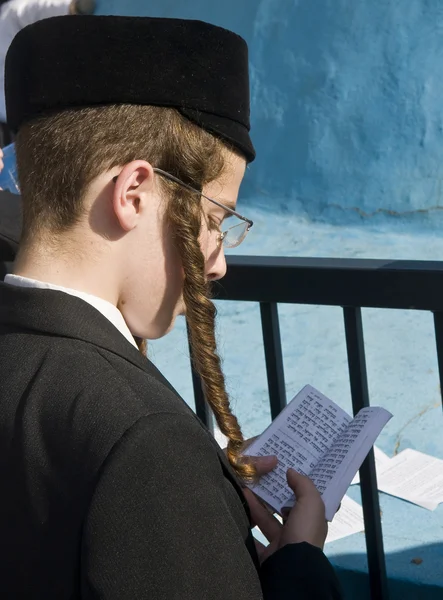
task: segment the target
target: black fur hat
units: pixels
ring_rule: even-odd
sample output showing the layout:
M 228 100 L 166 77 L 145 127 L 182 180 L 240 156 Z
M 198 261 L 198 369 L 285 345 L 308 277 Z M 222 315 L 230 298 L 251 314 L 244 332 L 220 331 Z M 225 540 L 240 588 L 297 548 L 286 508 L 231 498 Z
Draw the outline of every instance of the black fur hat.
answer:
M 140 17 L 92 16 L 63 16 L 42 20 L 26 27 L 17 34 L 8 51 L 5 67 L 5 88 L 8 124 L 14 132 L 24 123 L 44 114 L 69 108 L 111 104 L 137 104 L 175 107 L 186 117 L 234 146 L 251 162 L 256 155 L 250 137 L 248 55 L 247 45 L 241 37 L 230 31 L 204 22 L 191 20 Z

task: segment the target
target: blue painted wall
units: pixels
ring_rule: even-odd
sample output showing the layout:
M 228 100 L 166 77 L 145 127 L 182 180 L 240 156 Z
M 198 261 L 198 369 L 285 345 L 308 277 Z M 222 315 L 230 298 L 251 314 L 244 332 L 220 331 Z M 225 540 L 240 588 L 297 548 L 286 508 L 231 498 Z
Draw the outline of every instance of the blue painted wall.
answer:
M 443 207 L 442 187 L 443 167 L 443 2 L 438 0 L 226 0 L 219 2 L 204 0 L 98 0 L 100 13 L 199 18 L 232 29 L 246 38 L 250 47 L 252 99 L 252 132 L 259 156 L 248 174 L 243 192 L 257 202 L 275 206 L 276 200 L 294 211 L 302 209 L 314 217 L 346 219 L 346 215 L 362 216 L 379 210 L 404 213 L 422 211 L 438 214 L 436 207 Z

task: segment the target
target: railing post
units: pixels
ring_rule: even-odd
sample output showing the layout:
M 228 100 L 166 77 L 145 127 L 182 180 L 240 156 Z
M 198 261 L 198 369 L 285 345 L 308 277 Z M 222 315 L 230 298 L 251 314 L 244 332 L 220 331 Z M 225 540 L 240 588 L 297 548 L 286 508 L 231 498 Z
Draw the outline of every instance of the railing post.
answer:
M 280 332 L 277 303 L 260 303 L 260 308 L 264 347 L 265 358 L 271 413 L 272 420 L 276 417 L 286 405 L 286 398 L 284 374 Z
M 372 600 L 388 600 L 388 590 L 386 568 L 381 522 L 381 518 L 378 494 L 376 474 L 373 450 L 371 451 L 360 469 L 360 478 L 366 542 L 371 596 Z M 369 406 L 369 398 L 365 357 L 361 309 L 352 307 L 344 307 L 344 320 L 352 402 L 354 415 L 362 408 Z
M 437 357 L 439 374 L 440 390 L 440 395 L 442 402 L 443 407 L 443 397 L 442 393 L 443 377 L 443 312 L 434 312 L 434 323 L 435 333 L 437 352 Z
M 190 341 L 189 328 L 187 323 L 187 333 L 192 375 L 192 380 L 194 392 L 195 406 L 195 412 L 200 419 L 213 434 L 214 428 L 212 413 L 205 399 L 205 398 L 200 377 L 194 368 L 193 362 L 192 349 Z

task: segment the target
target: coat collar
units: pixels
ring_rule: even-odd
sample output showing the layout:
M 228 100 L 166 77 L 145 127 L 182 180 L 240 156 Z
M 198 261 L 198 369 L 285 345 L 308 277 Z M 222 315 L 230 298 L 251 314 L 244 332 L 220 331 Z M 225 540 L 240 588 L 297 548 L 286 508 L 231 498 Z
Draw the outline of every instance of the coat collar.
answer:
M 52 290 L 20 287 L 8 284 L 0 283 L 0 325 L 1 329 L 34 331 L 54 336 L 82 340 L 120 356 L 142 370 L 154 376 L 170 389 L 173 388 L 151 362 L 142 355 L 116 328 L 109 320 L 90 304 L 79 298 L 60 291 Z

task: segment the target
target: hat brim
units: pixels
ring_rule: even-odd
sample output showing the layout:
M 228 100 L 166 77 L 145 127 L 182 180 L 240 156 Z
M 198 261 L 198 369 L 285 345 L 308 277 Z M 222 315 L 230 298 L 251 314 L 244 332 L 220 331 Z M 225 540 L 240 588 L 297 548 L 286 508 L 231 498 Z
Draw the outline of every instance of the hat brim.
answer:
M 6 191 L 0 191 L 0 262 L 13 261 L 17 252 L 22 228 L 22 220 L 21 197 Z
M 199 110 L 184 108 L 178 108 L 179 112 L 196 124 L 202 128 L 214 134 L 227 141 L 244 155 L 248 163 L 252 162 L 256 158 L 256 153 L 250 137 L 248 129 L 243 125 L 231 119 L 212 114 Z

